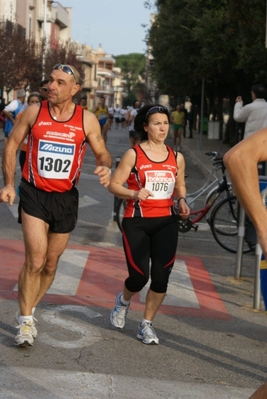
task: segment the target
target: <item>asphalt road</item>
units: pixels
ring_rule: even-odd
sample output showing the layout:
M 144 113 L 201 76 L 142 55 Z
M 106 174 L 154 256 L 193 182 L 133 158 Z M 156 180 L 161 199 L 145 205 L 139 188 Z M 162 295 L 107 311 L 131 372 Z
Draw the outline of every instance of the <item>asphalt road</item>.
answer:
M 5 204 L 0 205 L 0 299 L 1 306 L 0 339 L 1 351 L 0 398 L 105 398 L 232 398 L 248 398 L 266 378 L 266 332 L 267 322 L 264 306 L 260 312 L 253 311 L 254 254 L 243 256 L 242 279 L 234 280 L 235 255 L 227 252 L 215 242 L 205 220 L 197 232 L 193 231 L 180 235 L 177 250 L 177 271 L 173 275 L 172 290 L 156 319 L 154 325 L 160 339 L 160 346 L 148 346 L 141 344 L 136 338 L 137 327 L 142 315 L 142 295 L 133 301 L 125 329 L 119 332 L 110 325 L 109 318 L 115 295 L 120 288 L 126 275 L 120 233 L 113 219 L 114 197 L 99 184 L 93 173 L 95 164 L 92 152 L 88 148 L 79 185 L 80 199 L 79 221 L 73 233 L 54 288 L 44 299 L 36 311 L 37 325 L 39 334 L 32 348 L 19 349 L 14 346 L 15 324 L 14 315 L 17 308 L 16 280 L 23 260 L 23 247 L 21 229 L 16 220 L 16 206 L 11 208 Z M 114 129 L 109 132 L 107 145 L 114 158 L 121 156 L 129 145 L 128 132 Z M 186 166 L 188 191 L 192 191 L 204 183 L 205 178 L 195 163 L 186 156 Z M 20 176 L 19 167 L 15 178 L 18 184 Z M 0 141 L 1 155 L 4 141 Z

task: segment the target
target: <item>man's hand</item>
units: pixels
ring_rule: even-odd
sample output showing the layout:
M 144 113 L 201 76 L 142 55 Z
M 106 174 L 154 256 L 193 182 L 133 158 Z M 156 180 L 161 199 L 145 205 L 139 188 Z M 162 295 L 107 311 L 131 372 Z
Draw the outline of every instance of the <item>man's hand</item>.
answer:
M 12 206 L 14 203 L 15 198 L 16 196 L 15 187 L 11 185 L 7 185 L 1 190 L 0 191 L 0 202 L 5 202 Z
M 111 169 L 105 166 L 99 166 L 95 169 L 94 174 L 95 174 L 99 176 L 100 180 L 99 179 L 100 184 L 104 185 L 104 187 L 108 187 L 110 180 L 111 173 Z
M 243 97 L 239 96 L 236 98 L 236 102 L 242 102 L 242 98 Z

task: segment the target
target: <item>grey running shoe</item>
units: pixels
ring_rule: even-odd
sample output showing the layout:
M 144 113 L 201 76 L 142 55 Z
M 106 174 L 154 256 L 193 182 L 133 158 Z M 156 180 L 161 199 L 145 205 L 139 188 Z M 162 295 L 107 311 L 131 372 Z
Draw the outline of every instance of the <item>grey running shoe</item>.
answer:
M 26 321 L 15 327 L 19 330 L 16 336 L 15 337 L 15 344 L 22 347 L 31 346 L 33 345 L 34 339 L 32 333 L 32 326 L 33 322 L 29 321 Z
M 130 305 L 123 305 L 120 300 L 122 295 L 122 292 L 117 295 L 115 303 L 115 306 L 110 315 L 110 319 L 111 323 L 113 326 L 121 329 L 124 327 L 125 323 L 126 316 L 128 312 L 129 306 Z
M 31 327 L 32 332 L 31 330 L 31 332 L 34 339 L 36 338 L 38 333 L 35 325 L 35 321 L 39 321 L 33 316 L 33 321 Z M 15 315 L 16 320 L 19 325 L 19 323 L 20 311 L 18 310 Z
M 151 345 L 155 344 L 159 344 L 159 340 L 153 327 L 152 324 L 147 322 L 142 325 L 140 323 L 137 335 L 137 338 L 141 340 L 145 344 Z

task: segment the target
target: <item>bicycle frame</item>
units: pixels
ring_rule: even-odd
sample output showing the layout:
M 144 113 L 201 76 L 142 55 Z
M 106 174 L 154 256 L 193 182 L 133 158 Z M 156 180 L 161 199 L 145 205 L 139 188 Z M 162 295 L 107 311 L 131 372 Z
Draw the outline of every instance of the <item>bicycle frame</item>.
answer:
M 210 183 L 211 178 L 212 179 L 213 174 L 214 173 L 210 174 L 209 178 L 206 182 L 201 188 L 194 192 L 186 195 L 187 202 L 189 206 L 204 193 L 209 190 L 210 190 L 216 186 L 219 180 L 219 178 L 218 177 Z
M 217 189 L 217 193 L 216 194 L 209 203 L 208 203 L 202 208 L 197 210 L 191 211 L 190 212 L 190 216 L 196 216 L 191 219 L 183 219 L 179 218 L 179 231 L 185 233 L 183 232 L 188 232 L 192 227 L 196 232 L 198 228 L 198 226 L 194 224 L 198 223 L 207 214 L 217 200 L 221 193 L 225 191 L 226 192 L 228 197 L 230 197 L 230 193 L 228 187 L 228 183 L 223 169 L 223 179 L 219 185 Z
M 218 173 L 218 172 L 221 168 L 221 162 L 217 163 L 216 161 L 220 161 L 220 158 L 218 158 L 218 153 L 216 152 L 209 152 L 205 154 L 209 156 L 211 155 L 213 156 L 212 160 L 214 161 L 213 164 L 213 168 L 210 173 L 208 179 L 204 184 L 204 185 L 194 192 L 192 193 L 188 193 L 186 197 L 187 198 L 187 202 L 189 206 L 204 193 L 215 188 L 220 180 Z

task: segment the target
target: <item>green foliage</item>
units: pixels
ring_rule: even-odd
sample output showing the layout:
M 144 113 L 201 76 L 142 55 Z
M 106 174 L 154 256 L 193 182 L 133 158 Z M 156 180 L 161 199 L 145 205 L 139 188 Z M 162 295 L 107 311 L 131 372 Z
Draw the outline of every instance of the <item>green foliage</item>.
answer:
M 149 30 L 149 40 L 154 58 L 153 74 L 158 84 L 160 91 L 175 97 L 186 95 L 199 95 L 201 88 L 201 81 L 205 77 L 207 95 L 220 97 L 227 96 L 235 96 L 249 90 L 252 84 L 258 82 L 267 83 L 267 75 L 264 69 L 267 59 L 267 52 L 265 48 L 266 4 L 261 0 L 208 0 L 157 0 L 156 4 L 158 11 L 155 23 Z
M 143 97 L 145 89 L 144 83 L 145 81 L 145 68 L 146 60 L 145 55 L 138 53 L 132 53 L 128 54 L 114 56 L 116 62 L 115 66 L 121 69 L 123 79 L 126 83 L 126 91 L 133 94 L 129 97 L 136 99 L 137 98 Z

